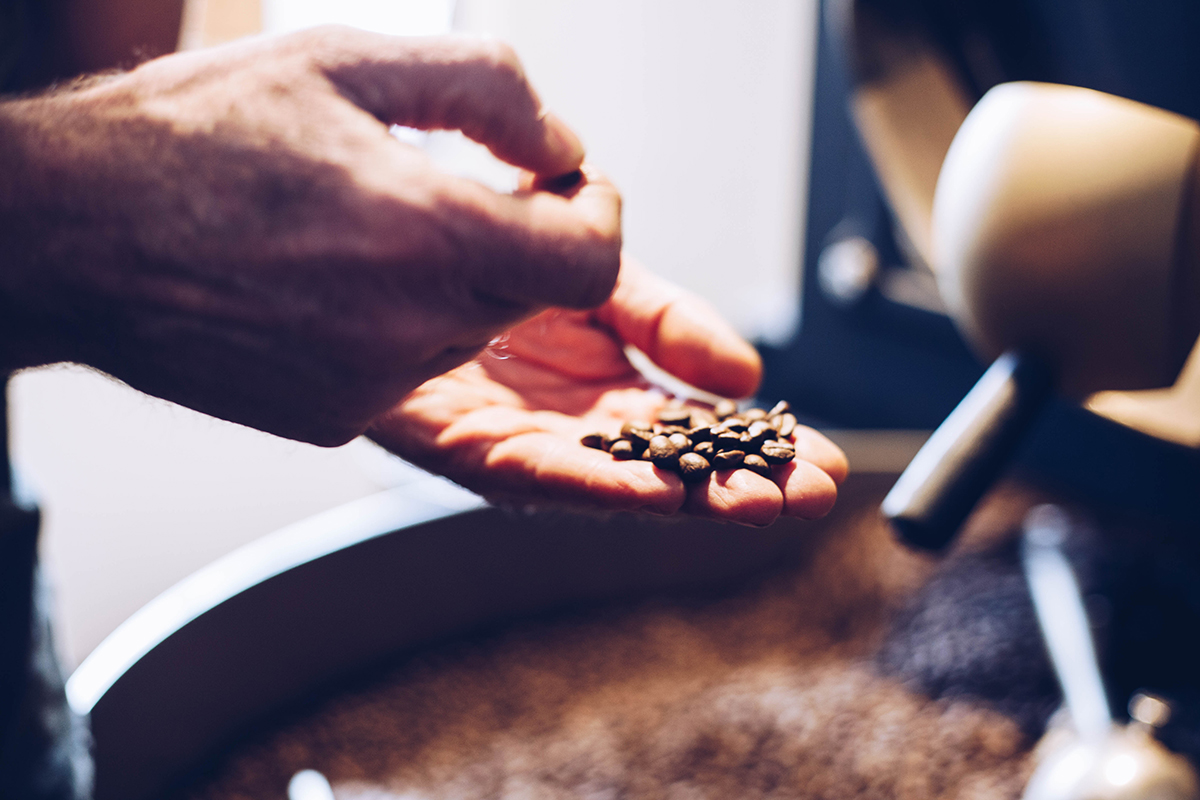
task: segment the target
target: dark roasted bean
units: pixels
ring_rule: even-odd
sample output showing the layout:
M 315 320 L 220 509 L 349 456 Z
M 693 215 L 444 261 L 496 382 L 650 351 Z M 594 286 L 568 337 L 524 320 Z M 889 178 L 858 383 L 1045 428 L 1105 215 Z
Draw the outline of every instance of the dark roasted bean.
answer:
M 663 425 L 661 428 L 660 433 L 668 436 L 679 433 L 688 434 L 689 428 L 677 425 Z
M 733 400 L 722 399 L 713 407 L 713 412 L 718 418 L 723 420 L 737 412 L 737 405 Z
M 784 464 L 792 461 L 795 457 L 795 449 L 790 443 L 779 441 L 768 441 L 761 446 L 760 453 L 763 459 L 769 464 Z
M 692 408 L 692 425 L 695 427 L 710 426 L 715 424 L 719 421 L 717 415 L 708 409 L 700 408 Z
M 741 445 L 741 449 L 748 453 L 758 453 L 762 442 L 766 440 L 766 437 L 755 437 L 748 431 L 740 434 Z M 772 439 L 776 433 L 772 430 L 768 436 Z
M 735 469 L 741 466 L 746 454 L 740 450 L 728 450 L 719 452 L 714 455 L 712 463 L 716 469 L 721 470 Z
M 722 427 L 727 430 L 739 433 L 743 432 L 749 428 L 748 423 L 739 418 L 732 417 L 725 420 L 721 423 Z
M 713 440 L 713 445 L 716 452 L 741 449 L 742 443 L 740 434 L 732 432 L 725 432 L 716 436 Z
M 740 416 L 748 422 L 752 422 L 764 419 L 767 417 L 767 413 L 761 408 L 751 408 L 742 413 Z
M 649 459 L 657 466 L 664 469 L 674 469 L 677 465 L 679 450 L 666 436 L 659 435 L 651 439 L 647 452 Z
M 691 450 L 693 444 L 690 438 L 683 433 L 671 433 L 668 438 L 671 444 L 677 449 L 680 454 Z
M 674 426 L 691 427 L 691 411 L 686 408 L 667 408 L 660 411 L 657 416 L 659 422 L 667 426 Z
M 585 447 L 603 450 L 606 438 L 606 435 L 602 433 L 591 433 L 582 437 L 580 441 Z
M 679 471 L 682 477 L 686 481 L 692 482 L 701 480 L 712 472 L 712 467 L 709 461 L 701 455 L 694 453 L 684 453 L 678 460 Z
M 789 438 L 792 436 L 797 423 L 796 417 L 790 413 L 784 413 L 781 417 L 781 422 L 778 430 L 780 438 Z
M 622 427 L 620 432 L 623 437 L 628 438 L 636 438 L 648 441 L 653 435 L 653 427 L 648 423 L 637 421 L 632 422 L 626 422 Z
M 767 417 L 779 416 L 789 411 L 790 411 L 790 404 L 785 400 L 779 400 L 767 413 Z
M 707 459 L 711 459 L 715 453 L 715 449 L 712 441 L 703 441 L 694 445 L 693 452 L 706 458 Z
M 747 454 L 743 460 L 742 467 L 750 470 L 764 477 L 770 478 L 771 474 L 771 469 L 767 462 L 760 456 L 752 454 Z
M 638 454 L 629 440 L 620 439 L 612 444 L 609 451 L 612 456 L 620 460 L 627 460 L 637 458 Z
M 692 428 L 686 432 L 689 438 L 694 442 L 710 441 L 713 436 L 711 426 L 702 426 Z
M 752 423 L 747 430 L 747 432 L 751 438 L 760 444 L 765 441 L 775 438 L 776 431 L 766 420 L 759 420 Z

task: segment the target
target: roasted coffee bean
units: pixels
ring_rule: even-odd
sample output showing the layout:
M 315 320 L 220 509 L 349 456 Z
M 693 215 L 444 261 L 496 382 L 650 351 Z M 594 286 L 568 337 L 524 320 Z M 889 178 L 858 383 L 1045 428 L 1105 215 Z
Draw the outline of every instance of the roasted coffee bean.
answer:
M 788 463 L 795 458 L 795 447 L 789 443 L 780 441 L 768 441 L 761 446 L 760 453 L 762 457 L 767 463 L 776 465 Z
M 790 438 L 792 435 L 797 424 L 797 419 L 792 413 L 785 413 L 781 415 L 781 421 L 778 430 L 780 438 Z
M 721 422 L 720 427 L 724 430 L 740 433 L 746 431 L 749 426 L 747 422 L 737 417 L 731 417 Z
M 676 434 L 688 434 L 689 428 L 677 425 L 664 425 L 656 432 L 668 436 Z
M 607 437 L 605 433 L 591 433 L 582 437 L 580 441 L 585 447 L 604 450 Z
M 741 417 L 748 422 L 752 422 L 765 419 L 768 416 L 766 411 L 760 408 L 751 408 L 740 414 Z
M 691 423 L 694 427 L 711 426 L 719 422 L 718 416 L 709 409 L 701 408 L 694 408 L 690 410 L 692 414 Z
M 691 427 L 693 423 L 691 421 L 692 411 L 686 408 L 667 408 L 660 411 L 657 416 L 659 421 L 665 426 L 680 426 L 686 428 Z
M 637 458 L 639 454 L 629 440 L 621 439 L 614 442 L 609 449 L 610 454 L 615 458 L 622 460 L 628 460 Z
M 764 477 L 771 478 L 771 470 L 769 465 L 761 456 L 752 454 L 747 454 L 743 460 L 742 467 L 750 470 Z
M 760 445 L 764 442 L 774 439 L 778 433 L 766 420 L 759 420 L 752 423 L 747 430 L 747 433 L 756 444 Z
M 733 415 L 737 412 L 737 406 L 735 402 L 731 400 L 723 399 L 716 403 L 713 409 L 713 413 L 721 420 Z
M 681 453 L 691 451 L 693 444 L 690 438 L 685 433 L 672 433 L 667 437 L 671 444 Z
M 680 450 L 665 436 L 660 435 L 651 438 L 647 451 L 648 459 L 660 468 L 669 469 L 676 468 Z
M 780 400 L 767 412 L 767 416 L 770 417 L 779 416 L 789 411 L 790 411 L 790 404 L 785 400 Z
M 690 429 L 685 434 L 695 443 L 711 441 L 713 435 L 711 426 L 705 426 L 701 425 Z
M 683 480 L 691 482 L 701 480 L 712 472 L 712 466 L 706 458 L 696 453 L 686 453 L 678 458 L 678 467 Z
M 712 462 L 715 468 L 719 470 L 724 470 L 735 469 L 741 466 L 746 455 L 742 450 L 728 450 L 715 453 Z
M 693 452 L 706 458 L 711 460 L 715 452 L 715 449 L 712 441 L 704 441 L 696 443 L 693 447 Z
M 620 432 L 622 437 L 629 439 L 636 438 L 647 441 L 654 436 L 652 424 L 639 421 L 633 422 L 626 422 L 622 427 Z
M 723 432 L 713 438 L 713 444 L 715 452 L 720 452 L 728 450 L 737 450 L 742 448 L 742 443 L 740 434 L 733 432 Z

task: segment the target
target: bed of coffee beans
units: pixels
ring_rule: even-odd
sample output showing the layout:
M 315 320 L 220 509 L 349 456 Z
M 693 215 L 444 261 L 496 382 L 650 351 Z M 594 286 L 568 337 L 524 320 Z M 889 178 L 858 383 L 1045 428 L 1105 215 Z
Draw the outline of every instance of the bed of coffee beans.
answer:
M 617 436 L 596 432 L 582 437 L 581 442 L 585 446 L 606 451 L 619 460 L 641 459 L 653 462 L 657 467 L 678 473 L 686 481 L 701 481 L 714 470 L 748 469 L 769 478 L 772 466 L 786 464 L 795 458 L 795 449 L 791 438 L 797 422 L 786 401 L 781 401 L 769 410 L 754 408 L 739 412 L 733 401 L 722 401 L 711 407 L 671 405 L 658 412 L 656 423 L 627 421 Z

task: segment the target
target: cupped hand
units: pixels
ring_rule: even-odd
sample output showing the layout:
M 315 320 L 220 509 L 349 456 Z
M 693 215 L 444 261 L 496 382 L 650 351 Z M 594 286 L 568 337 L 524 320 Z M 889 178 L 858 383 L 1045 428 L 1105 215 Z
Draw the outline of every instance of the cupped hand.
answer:
M 846 459 L 837 447 L 812 429 L 796 427 L 796 461 L 774 469 L 771 480 L 746 470 L 714 473 L 701 483 L 685 484 L 678 475 L 657 468 L 647 461 L 618 461 L 607 453 L 580 445 L 581 436 L 597 431 L 615 434 L 626 420 L 650 420 L 669 399 L 638 373 L 625 356 L 625 345 L 634 345 L 667 371 L 697 387 L 725 396 L 749 396 L 757 387 L 762 369 L 756 352 L 730 329 L 708 304 L 649 273 L 626 257 L 612 298 L 595 311 L 548 310 L 512 329 L 500 342 L 470 362 L 424 384 L 374 423 L 368 434 L 379 443 L 415 463 L 446 476 L 494 500 L 521 503 L 553 503 L 613 510 L 644 510 L 659 514 L 686 513 L 762 526 L 783 515 L 814 519 L 829 511 L 847 471 Z
M 466 39 L 402 39 L 341 28 L 326 28 L 161 58 L 77 90 L 0 103 L 0 237 L 6 253 L 0 268 L 0 371 L 66 359 L 93 365 L 148 393 L 282 436 L 328 445 L 346 442 L 420 383 L 475 356 L 496 334 L 547 307 L 591 308 L 608 298 L 620 265 L 619 196 L 601 176 L 582 165 L 584 150 L 575 135 L 542 107 L 512 50 L 498 43 Z M 511 196 L 436 171 L 423 154 L 388 135 L 390 124 L 461 130 L 513 165 L 545 178 L 580 172 L 573 180 L 541 181 Z

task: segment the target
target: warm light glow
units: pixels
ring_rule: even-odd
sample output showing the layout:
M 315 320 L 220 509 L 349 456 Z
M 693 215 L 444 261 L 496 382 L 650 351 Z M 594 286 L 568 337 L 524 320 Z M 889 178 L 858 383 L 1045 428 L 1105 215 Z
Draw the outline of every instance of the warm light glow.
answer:
M 1130 783 L 1136 776 L 1139 770 L 1138 762 L 1132 754 L 1122 753 L 1110 757 L 1104 767 L 1105 778 L 1114 786 L 1124 786 Z

